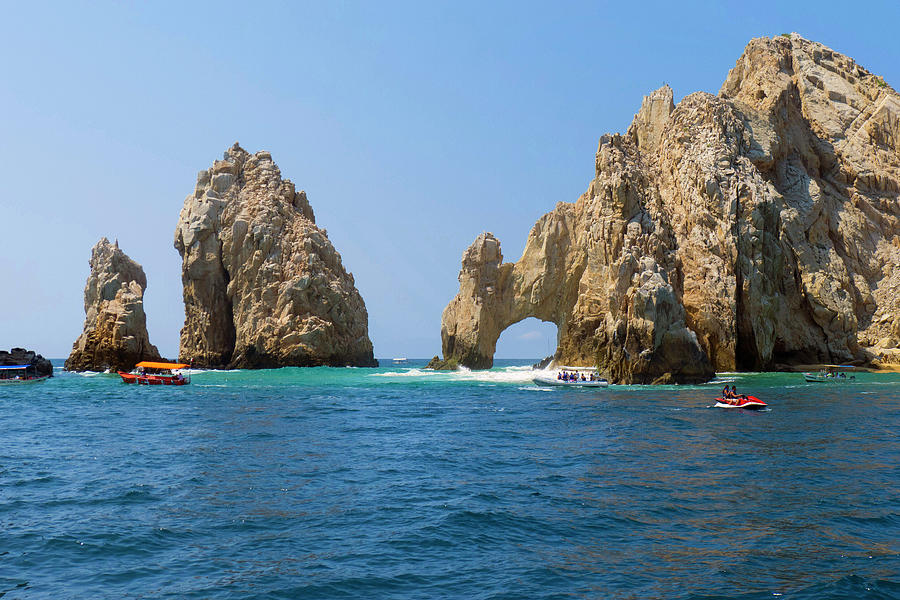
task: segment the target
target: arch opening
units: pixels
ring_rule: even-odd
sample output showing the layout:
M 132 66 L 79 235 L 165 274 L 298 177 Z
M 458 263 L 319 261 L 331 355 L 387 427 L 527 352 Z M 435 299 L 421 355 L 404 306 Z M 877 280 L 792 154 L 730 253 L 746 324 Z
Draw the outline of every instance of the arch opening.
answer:
M 557 352 L 559 330 L 555 323 L 538 319 L 534 317 L 528 317 L 508 327 L 502 331 L 496 345 L 494 359 L 525 359 L 536 362 Z

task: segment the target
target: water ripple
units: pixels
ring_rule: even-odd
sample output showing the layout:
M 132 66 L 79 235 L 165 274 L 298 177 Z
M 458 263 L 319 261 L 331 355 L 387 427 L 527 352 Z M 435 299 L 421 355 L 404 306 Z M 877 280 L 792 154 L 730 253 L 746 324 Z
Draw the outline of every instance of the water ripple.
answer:
M 558 390 L 529 385 L 531 372 L 518 368 L 486 372 L 434 373 L 414 364 L 408 369 L 283 369 L 261 372 L 195 372 L 193 385 L 175 391 L 122 386 L 115 377 L 64 374 L 29 392 L 0 390 L 0 524 L 0 598 L 679 598 L 900 598 L 900 459 L 896 432 L 900 423 L 900 377 L 863 375 L 854 387 L 819 389 L 787 375 L 733 374 L 720 378 L 768 401 L 773 410 L 762 413 L 709 409 L 715 386 L 614 386 L 602 391 Z

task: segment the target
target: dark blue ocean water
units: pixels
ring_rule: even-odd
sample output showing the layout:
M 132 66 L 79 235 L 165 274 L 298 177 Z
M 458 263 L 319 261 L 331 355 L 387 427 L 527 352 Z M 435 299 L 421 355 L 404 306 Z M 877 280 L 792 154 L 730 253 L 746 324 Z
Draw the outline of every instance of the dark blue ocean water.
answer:
M 760 413 L 710 408 L 720 383 L 693 387 L 612 387 L 605 391 L 538 388 L 526 370 L 506 367 L 487 372 L 451 374 L 388 366 L 378 369 L 286 369 L 256 372 L 195 373 L 192 385 L 177 389 L 125 386 L 115 376 L 61 374 L 46 383 L 0 390 L 0 597 L 13 598 L 685 598 L 900 598 L 900 376 L 864 374 L 852 385 L 804 384 L 798 374 L 726 376 L 742 390 L 768 400 L 772 410 Z

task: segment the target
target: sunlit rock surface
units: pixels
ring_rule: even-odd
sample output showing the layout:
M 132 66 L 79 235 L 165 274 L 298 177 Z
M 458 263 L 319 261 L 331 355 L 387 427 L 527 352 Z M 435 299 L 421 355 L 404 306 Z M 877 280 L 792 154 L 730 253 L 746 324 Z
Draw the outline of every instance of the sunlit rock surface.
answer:
M 292 181 L 283 179 L 269 152 L 248 153 L 235 143 L 210 169 L 200 172 L 194 192 L 186 198 L 175 232 L 175 246 L 183 260 L 182 276 L 186 318 L 181 334 L 179 358 L 200 367 L 267 368 L 283 366 L 377 366 L 368 334 L 368 313 L 351 275 L 345 269 L 325 230 L 316 226 L 312 210 L 303 191 L 297 192 Z
M 143 298 L 147 283 L 143 268 L 129 257 L 115 244 L 103 238 L 93 247 L 90 263 L 90 272 L 84 290 L 84 305 L 86 316 L 82 333 L 74 343 L 72 352 L 65 363 L 65 368 L 70 371 L 131 370 L 137 362 L 144 360 L 160 360 L 157 348 L 150 343 L 146 325 Z
M 626 134 L 602 135 L 596 157 L 596 176 L 575 204 L 560 203 L 535 224 L 519 262 L 503 264 L 498 241 L 490 234 L 481 234 L 463 256 L 459 293 L 442 313 L 443 357 L 473 368 L 490 367 L 498 335 L 508 326 L 529 316 L 553 322 L 559 327 L 557 362 L 574 365 L 599 365 L 611 382 L 688 382 L 709 379 L 715 371 L 773 369 L 780 365 L 854 361 L 871 363 L 896 361 L 900 335 L 900 151 L 900 96 L 882 80 L 843 55 L 796 35 L 752 39 L 716 96 L 697 91 L 675 105 L 671 88 L 663 87 L 646 97 Z

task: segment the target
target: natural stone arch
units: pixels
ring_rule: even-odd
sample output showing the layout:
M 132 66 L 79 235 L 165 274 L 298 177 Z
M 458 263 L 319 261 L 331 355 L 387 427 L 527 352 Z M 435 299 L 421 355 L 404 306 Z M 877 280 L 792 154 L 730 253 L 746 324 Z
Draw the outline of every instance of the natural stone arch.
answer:
M 648 95 L 625 135 L 602 135 L 596 157 L 595 177 L 575 205 L 561 204 L 537 223 L 522 258 L 515 264 L 500 263 L 499 242 L 490 235 L 481 236 L 464 255 L 459 294 L 444 311 L 442 333 L 445 362 L 489 367 L 499 331 L 527 315 L 553 321 L 560 327 L 558 355 L 565 364 L 597 364 L 612 382 L 635 382 L 708 380 L 714 368 L 761 370 L 814 362 L 881 362 L 900 352 L 900 209 L 900 94 L 847 57 L 793 34 L 752 40 L 716 96 L 702 92 L 690 93 L 676 107 L 668 85 Z
M 500 243 L 491 233 L 481 234 L 463 255 L 459 293 L 449 304 L 442 315 L 442 348 L 446 364 L 458 363 L 471 368 L 490 368 L 500 332 L 528 316 L 555 323 L 559 331 L 556 355 L 562 363 L 600 367 L 611 381 L 645 383 L 660 381 L 696 382 L 710 379 L 714 372 L 694 333 L 685 326 L 685 313 L 675 286 L 678 275 L 674 244 L 654 185 L 636 165 L 640 160 L 634 135 L 602 137 L 596 160 L 596 177 L 576 204 L 560 203 L 538 221 L 530 233 L 523 255 L 516 263 L 502 263 Z M 655 119 L 669 117 L 658 105 L 671 108 L 671 90 L 665 88 L 660 102 L 648 103 L 648 132 L 659 126 Z
M 566 293 L 565 284 L 574 254 L 571 250 L 571 234 L 574 221 L 574 205 L 560 203 L 555 210 L 541 218 L 530 233 L 522 258 L 516 263 L 503 263 L 500 242 L 490 233 L 482 233 L 464 253 L 459 277 L 460 292 L 444 311 L 442 319 L 442 348 L 445 359 L 453 358 L 459 363 L 472 368 L 490 368 L 493 364 L 493 357 L 500 334 L 509 326 L 530 317 L 553 323 L 562 331 L 566 322 L 567 308 L 574 300 L 571 293 Z

